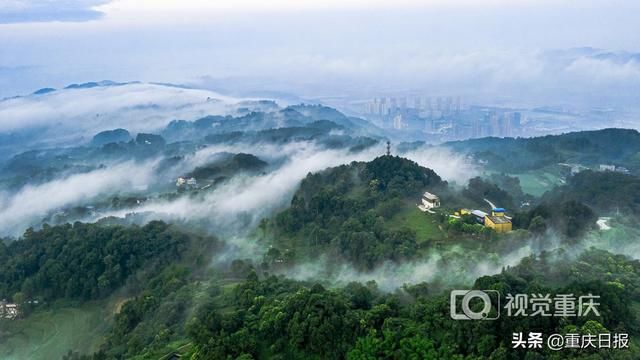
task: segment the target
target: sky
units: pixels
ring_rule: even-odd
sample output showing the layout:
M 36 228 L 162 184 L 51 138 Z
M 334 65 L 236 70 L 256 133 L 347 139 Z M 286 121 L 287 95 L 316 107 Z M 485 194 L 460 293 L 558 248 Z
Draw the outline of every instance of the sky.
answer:
M 203 86 L 240 95 L 257 91 L 280 91 L 302 96 L 366 96 L 386 92 L 412 90 L 448 93 L 522 94 L 531 97 L 544 93 L 574 93 L 589 89 L 589 93 L 625 93 L 640 88 L 640 41 L 636 14 L 640 12 L 640 3 L 633 0 L 554 0 L 394 0 L 373 1 L 357 0 L 278 0 L 270 1 L 248 0 L 57 0 L 0 0 L 0 97 L 28 93 L 42 87 L 59 87 L 72 83 L 99 80 L 165 82 Z M 595 57 L 590 49 L 571 52 L 575 48 L 596 48 L 609 54 L 608 58 Z

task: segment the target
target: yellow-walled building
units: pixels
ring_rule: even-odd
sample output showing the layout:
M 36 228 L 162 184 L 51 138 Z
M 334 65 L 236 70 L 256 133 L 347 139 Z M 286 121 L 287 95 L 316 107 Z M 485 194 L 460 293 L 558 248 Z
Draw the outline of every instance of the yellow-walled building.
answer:
M 467 209 L 463 208 L 458 211 L 454 212 L 454 215 L 459 216 L 467 215 L 471 214 L 471 211 Z
M 499 233 L 504 233 L 508 232 L 512 230 L 512 224 L 510 219 L 506 217 L 504 209 L 500 208 L 496 208 L 492 210 L 492 215 L 486 215 L 484 220 L 485 226 L 493 229 Z

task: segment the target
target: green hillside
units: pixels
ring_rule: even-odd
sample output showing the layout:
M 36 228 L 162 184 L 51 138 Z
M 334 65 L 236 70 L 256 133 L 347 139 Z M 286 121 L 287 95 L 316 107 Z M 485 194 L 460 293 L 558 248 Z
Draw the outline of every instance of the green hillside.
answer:
M 510 173 L 522 173 L 532 170 L 542 169 L 547 166 L 553 166 L 559 163 L 576 164 L 588 167 L 596 167 L 601 164 L 607 164 L 625 167 L 635 173 L 640 172 L 640 134 L 635 130 L 610 128 L 601 130 L 575 132 L 559 135 L 553 135 L 531 138 L 484 138 L 446 143 L 445 146 L 459 152 L 471 154 L 478 160 L 485 162 L 487 167 L 492 170 Z
M 614 173 L 591 176 L 588 172 L 574 178 L 576 187 L 559 187 L 530 208 L 517 209 L 516 200 L 523 196 L 517 181 L 508 177 L 474 178 L 462 188 L 452 188 L 433 171 L 402 157 L 382 156 L 368 162 L 355 162 L 307 175 L 295 193 L 289 207 L 261 222 L 252 239 L 262 248 L 261 259 L 236 258 L 213 237 L 193 234 L 187 228 L 155 221 L 143 227 L 76 223 L 26 231 L 23 237 L 0 247 L 0 290 L 9 300 L 38 299 L 41 305 L 25 307 L 24 318 L 14 322 L 0 336 L 0 355 L 9 358 L 58 356 L 68 353 L 68 359 L 167 359 L 176 354 L 192 359 L 523 359 L 577 359 L 577 352 L 511 351 L 512 333 L 524 330 L 551 333 L 580 333 L 623 332 L 631 335 L 631 348 L 588 353 L 589 360 L 630 359 L 640 357 L 638 320 L 640 305 L 640 261 L 585 246 L 606 243 L 611 247 L 628 248 L 634 244 L 620 236 L 637 233 L 632 222 L 610 221 L 618 229 L 608 234 L 595 229 L 595 219 L 608 198 L 616 199 L 616 191 L 605 186 L 610 179 L 624 189 L 634 189 L 636 177 Z M 497 290 L 503 299 L 510 293 L 599 294 L 602 316 L 509 318 L 504 316 L 494 321 L 457 321 L 450 318 L 449 290 L 460 288 Z M 510 206 L 516 230 L 502 235 L 481 225 L 470 215 L 449 217 L 462 207 L 486 208 L 485 197 Z M 392 292 L 375 273 L 381 267 L 396 269 L 395 276 L 417 274 L 425 279 L 414 285 L 397 284 Z M 549 229 L 567 249 L 527 257 L 527 246 L 542 245 Z M 326 272 L 299 281 L 288 278 L 321 258 L 328 259 Z M 439 195 L 442 205 L 427 213 L 416 208 L 425 190 Z M 333 282 L 331 270 L 345 272 L 373 280 Z M 503 266 L 515 254 L 520 254 L 514 266 Z M 260 165 L 252 156 L 241 159 Z M 592 191 L 603 195 L 590 198 L 586 195 Z M 478 276 L 488 271 L 496 276 Z
M 352 262 L 362 268 L 371 268 L 384 260 L 400 261 L 415 257 L 418 241 L 417 228 L 400 224 L 395 218 L 397 214 L 415 208 L 425 189 L 444 190 L 447 186 L 436 173 L 404 158 L 389 156 L 381 156 L 368 163 L 354 163 L 307 176 L 302 182 L 291 203 L 291 207 L 276 216 L 274 228 L 279 245 L 292 247 L 303 254 L 315 253 L 319 250 Z M 426 227 L 419 226 L 423 242 Z M 427 217 L 414 221 L 414 226 L 420 220 L 428 224 Z M 435 237 L 439 237 L 437 228 L 433 229 Z

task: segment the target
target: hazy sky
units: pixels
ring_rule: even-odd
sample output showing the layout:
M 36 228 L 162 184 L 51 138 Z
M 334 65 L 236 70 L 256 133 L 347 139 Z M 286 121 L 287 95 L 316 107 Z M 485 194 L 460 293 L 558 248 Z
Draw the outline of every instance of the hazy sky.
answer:
M 120 81 L 134 80 L 185 83 L 206 82 L 223 88 L 296 91 L 302 95 L 372 89 L 434 88 L 447 91 L 481 84 L 481 90 L 513 89 L 535 83 L 542 88 L 558 86 L 547 82 L 549 77 L 586 86 L 579 82 L 587 77 L 587 85 L 606 89 L 622 80 L 634 89 L 640 82 L 640 68 L 637 57 L 578 62 L 557 56 L 550 60 L 548 50 L 564 50 L 576 47 L 592 47 L 614 52 L 640 52 L 639 24 L 640 1 L 554 0 L 387 0 L 383 1 L 345 0 L 304 1 L 298 0 L 221 0 L 215 1 L 193 0 L 0 0 L 0 97 L 29 92 L 44 86 L 58 87 L 74 82 L 108 79 Z

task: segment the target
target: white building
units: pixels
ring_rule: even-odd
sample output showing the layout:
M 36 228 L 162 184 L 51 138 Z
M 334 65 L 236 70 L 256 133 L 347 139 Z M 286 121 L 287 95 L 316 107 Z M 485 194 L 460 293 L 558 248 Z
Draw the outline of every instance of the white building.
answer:
M 429 211 L 434 208 L 440 207 L 440 200 L 438 196 L 429 192 L 425 192 L 422 197 L 421 201 L 422 203 L 418 205 L 419 209 L 424 212 Z
M 0 301 L 0 318 L 11 319 L 15 319 L 19 314 L 18 304 L 7 303 L 4 301 Z
M 393 128 L 399 130 L 405 129 L 409 126 L 408 125 L 403 119 L 402 115 L 400 113 L 393 118 Z
M 197 185 L 197 180 L 193 177 L 189 178 L 183 177 L 178 177 L 176 181 L 176 186 L 179 187 L 185 187 L 195 188 Z

